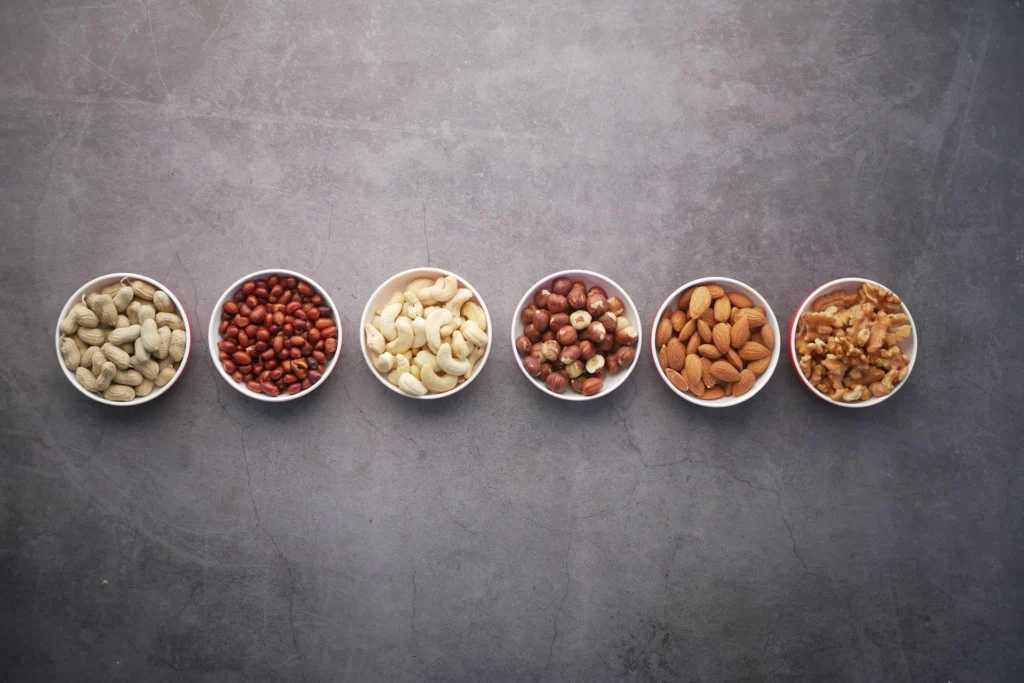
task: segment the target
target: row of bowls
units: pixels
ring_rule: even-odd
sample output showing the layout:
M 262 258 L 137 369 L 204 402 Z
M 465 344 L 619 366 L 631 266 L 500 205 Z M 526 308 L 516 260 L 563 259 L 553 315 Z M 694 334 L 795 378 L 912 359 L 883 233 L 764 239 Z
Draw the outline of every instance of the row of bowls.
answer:
M 284 269 L 270 269 L 249 274 L 232 284 L 217 301 L 212 313 L 207 333 L 207 342 L 214 366 L 228 384 L 248 397 L 270 402 L 288 401 L 307 394 L 324 382 L 337 363 L 342 340 L 341 325 L 337 307 L 325 289 L 305 275 Z M 275 274 L 294 277 L 305 281 L 321 295 L 338 322 L 339 351 L 328 362 L 320 381 L 307 390 L 293 395 L 284 394 L 274 397 L 249 391 L 244 384 L 236 383 L 223 368 L 218 356 L 220 314 L 224 305 L 247 280 L 263 279 Z M 511 330 L 512 351 L 516 363 L 530 382 L 540 390 L 562 400 L 585 401 L 608 395 L 628 379 L 637 362 L 615 374 L 606 376 L 604 390 L 592 397 L 570 392 L 559 395 L 528 375 L 515 349 L 515 339 L 524 332 L 519 312 L 532 301 L 536 293 L 560 276 L 581 281 L 588 287 L 596 285 L 604 288 L 609 296 L 618 296 L 624 304 L 624 313 L 641 331 L 640 315 L 629 295 L 614 281 L 598 273 L 584 270 L 567 270 L 551 274 L 536 282 L 524 295 L 515 309 Z M 782 338 L 778 322 L 767 300 L 753 288 L 739 281 L 722 277 L 709 277 L 688 282 L 670 294 L 654 316 L 651 328 L 650 350 L 659 375 L 670 390 L 686 400 L 706 407 L 728 407 L 746 401 L 759 392 L 772 376 L 779 360 L 781 344 L 774 344 L 769 369 L 758 377 L 752 389 L 742 396 L 705 401 L 675 388 L 660 369 L 654 342 L 654 331 L 665 310 L 673 306 L 683 291 L 696 285 L 716 283 L 731 291 L 741 292 L 763 308 L 777 340 Z M 486 303 L 474 287 L 456 274 L 437 268 L 421 268 L 401 272 L 388 279 L 372 295 L 364 308 L 360 325 L 360 347 L 371 372 L 390 390 L 409 398 L 373 368 L 361 329 L 390 298 L 392 294 L 418 278 L 428 277 L 455 276 L 461 287 L 469 288 L 485 313 L 491 341 L 470 378 L 447 393 L 410 397 L 427 400 L 453 395 L 472 382 L 485 365 L 494 342 L 493 327 Z M 185 355 L 175 376 L 163 387 L 157 388 L 147 396 L 128 403 L 112 402 L 83 388 L 64 364 L 59 352 L 60 330 L 55 331 L 58 363 L 71 384 L 94 401 L 118 406 L 135 405 L 152 400 L 172 387 L 185 370 L 191 351 L 191 325 L 184 307 L 172 291 L 152 278 L 130 273 L 116 273 L 99 277 L 83 285 L 68 301 L 61 312 L 58 323 L 84 295 L 126 278 L 143 280 L 167 292 L 182 316 L 187 339 Z M 794 370 L 805 386 L 822 400 L 844 407 L 859 408 L 874 405 L 892 396 L 906 381 L 901 382 L 890 394 L 861 402 L 849 403 L 835 401 L 817 391 L 798 369 L 798 360 L 795 349 L 796 323 L 814 300 L 823 295 L 840 290 L 851 290 L 872 281 L 860 278 L 843 278 L 825 284 L 810 294 L 795 311 L 788 333 L 788 346 Z M 916 359 L 917 331 L 909 312 L 904 304 L 903 310 L 910 320 L 912 335 L 900 346 L 909 358 L 911 370 Z M 636 347 L 643 344 L 642 331 Z

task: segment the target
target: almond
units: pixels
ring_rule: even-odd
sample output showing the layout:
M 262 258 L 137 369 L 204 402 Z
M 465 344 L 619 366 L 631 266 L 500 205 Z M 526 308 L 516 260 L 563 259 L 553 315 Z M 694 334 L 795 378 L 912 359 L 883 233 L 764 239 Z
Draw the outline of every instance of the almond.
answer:
M 706 390 L 701 398 L 704 400 L 713 400 L 721 398 L 726 395 L 725 389 L 720 386 L 715 386 Z
M 706 388 L 709 389 L 715 385 L 717 381 L 711 373 L 711 361 L 706 358 L 701 358 L 700 360 L 702 368 L 702 380 Z
M 711 328 L 704 320 L 698 318 L 697 325 L 697 330 L 701 340 L 705 343 L 711 343 L 713 339 Z
M 697 328 L 697 320 L 691 319 L 686 322 L 679 332 L 678 336 L 681 341 L 688 341 L 695 332 Z
M 761 343 L 768 349 L 772 350 L 774 343 L 774 332 L 771 327 L 772 326 L 766 324 L 760 328 Z
M 689 390 L 689 386 L 685 378 L 673 369 L 669 368 L 665 370 L 665 374 L 670 383 L 677 389 L 682 392 L 685 392 Z
M 725 396 L 732 396 L 733 394 L 734 383 L 728 383 L 725 388 Z
M 679 299 L 676 306 L 680 309 L 686 309 L 696 288 L 697 287 L 691 287 L 686 290 L 681 294 Z
M 664 369 L 669 367 L 668 363 L 667 346 L 662 346 L 659 352 L 658 358 L 660 367 Z
M 709 307 L 704 313 L 699 316 L 699 320 L 703 320 L 710 327 L 717 323 L 714 316 L 714 309 Z
M 724 355 L 728 352 L 731 344 L 731 324 L 724 322 L 715 325 L 712 331 L 712 341 L 721 354 Z
M 739 357 L 735 350 L 730 348 L 727 352 L 726 355 L 727 360 L 739 371 L 743 369 L 743 361 Z
M 703 372 L 703 368 L 700 359 L 697 355 L 686 355 L 684 367 L 685 367 L 684 376 L 688 385 L 692 388 L 699 385 L 703 388 L 702 382 Z
M 749 341 L 750 334 L 749 325 L 745 315 L 738 315 L 735 322 L 732 327 L 731 332 L 731 346 L 736 349 L 740 348 Z
M 728 298 L 723 296 L 715 300 L 714 307 L 714 316 L 717 323 L 725 322 L 729 320 L 732 306 Z
M 756 378 L 753 372 L 751 372 L 748 368 L 739 373 L 739 377 L 734 386 L 732 393 L 733 397 L 738 397 L 748 392 L 754 385 Z
M 766 357 L 761 359 L 755 360 L 747 364 L 747 368 L 756 375 L 764 373 L 770 365 L 771 361 L 771 357 Z
M 699 286 L 693 292 L 688 304 L 688 313 L 690 318 L 696 318 L 702 315 L 705 311 L 709 309 L 712 299 L 708 288 L 704 286 Z
M 687 321 L 687 317 L 685 312 L 681 310 L 676 310 L 671 317 L 671 329 L 678 333 L 683 327 Z
M 683 368 L 686 356 L 686 351 L 681 342 L 677 339 L 672 338 L 668 343 L 666 347 L 667 351 L 667 362 L 669 367 L 678 372 Z
M 753 307 L 753 303 L 746 295 L 736 292 L 734 292 L 727 295 L 732 306 L 742 309 Z
M 695 384 L 690 384 L 690 392 L 699 398 L 703 396 L 705 392 L 705 388 L 703 384 L 699 381 Z
M 659 322 L 656 332 L 655 342 L 657 347 L 661 347 L 668 343 L 669 339 L 672 337 L 673 327 L 669 320 L 664 319 Z
M 767 323 L 767 319 L 764 313 L 756 308 L 749 309 L 745 309 L 743 312 L 744 317 L 746 317 L 749 327 L 752 329 L 761 327 Z
M 735 382 L 739 379 L 740 371 L 736 369 L 733 365 L 726 361 L 719 360 L 712 363 L 711 368 L 711 374 L 719 381 L 731 383 Z
M 696 354 L 698 348 L 702 341 L 698 334 L 692 335 L 687 343 L 687 354 Z
M 742 360 L 753 361 L 765 358 L 771 355 L 771 351 L 761 344 L 749 341 L 738 349 L 737 353 Z
M 725 291 L 721 286 L 714 284 L 706 285 L 712 299 L 713 300 L 718 299 L 725 296 Z
M 698 354 L 706 358 L 714 360 L 721 358 L 723 356 L 714 344 L 701 344 L 698 348 Z

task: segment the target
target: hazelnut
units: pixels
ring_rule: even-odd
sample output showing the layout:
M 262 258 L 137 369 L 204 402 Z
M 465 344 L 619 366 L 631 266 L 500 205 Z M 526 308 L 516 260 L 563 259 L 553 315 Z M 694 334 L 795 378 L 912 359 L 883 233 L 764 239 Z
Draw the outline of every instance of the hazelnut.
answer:
M 570 378 L 576 378 L 581 376 L 584 370 L 584 366 L 582 362 L 577 359 L 565 365 L 565 373 Z
M 603 379 L 606 374 L 606 367 L 603 367 L 590 374 L 591 376 L 596 377 Z
M 625 345 L 630 345 L 636 343 L 638 336 L 636 329 L 631 325 L 626 325 L 626 326 L 617 330 L 615 336 L 616 342 Z
M 588 298 L 591 295 L 596 293 L 603 297 L 603 298 L 608 299 L 606 291 L 601 287 L 596 285 L 590 287 L 587 291 Z
M 533 377 L 537 377 L 541 374 L 542 364 L 540 360 L 532 356 L 528 356 L 523 359 L 523 365 L 528 374 Z
M 620 315 L 624 310 L 624 303 L 616 296 L 608 298 L 608 310 L 616 315 Z
M 585 378 L 581 376 L 571 380 L 570 384 L 574 391 L 578 393 L 582 393 L 582 384 Z
M 533 343 L 525 334 L 520 336 L 516 340 L 516 350 L 522 355 L 527 355 L 530 353 Z
M 623 346 L 617 350 L 614 357 L 622 368 L 629 367 L 633 362 L 635 360 L 636 352 L 635 348 L 630 346 Z
M 574 281 L 573 283 L 572 281 L 571 289 L 578 289 L 576 288 L 583 290 L 585 293 L 586 289 L 586 285 L 581 281 Z
M 565 296 L 554 294 L 549 294 L 547 301 L 547 308 L 552 313 L 558 313 L 563 312 L 569 307 Z
M 617 324 L 618 320 L 617 316 L 609 311 L 601 315 L 598 319 L 608 332 L 614 332 L 617 328 Z
M 556 337 L 560 344 L 565 345 L 575 344 L 578 339 L 578 335 L 576 329 L 570 325 L 562 326 L 557 332 Z
M 527 337 L 531 342 L 535 343 L 541 341 L 541 334 L 534 325 L 531 323 L 525 326 L 523 332 L 523 336 Z
M 568 304 L 574 309 L 582 309 L 586 307 L 587 299 L 585 291 L 582 285 L 578 287 L 574 286 L 567 296 Z
M 575 311 L 569 316 L 570 323 L 576 330 L 581 331 L 588 327 L 592 320 L 591 314 L 584 310 L 581 310 Z
M 540 377 L 545 380 L 554 371 L 552 366 L 550 363 L 544 362 L 541 366 L 541 372 Z
M 616 318 L 616 325 L 614 329 L 617 331 L 631 325 L 630 324 L 628 318 L 621 316 Z M 610 330 L 606 325 L 606 329 Z
M 609 355 L 606 359 L 605 367 L 608 372 L 613 374 L 618 372 L 620 368 L 619 361 L 615 355 Z
M 585 368 L 588 373 L 594 373 L 605 366 L 605 357 L 600 355 L 595 355 L 585 363 Z
M 557 330 L 570 323 L 569 315 L 565 313 L 556 313 L 550 317 L 549 328 L 557 332 Z
M 557 341 L 551 340 L 543 342 L 541 349 L 541 355 L 544 360 L 549 361 L 553 361 L 558 358 L 561 348 Z
M 599 393 L 603 388 L 603 379 L 592 377 L 585 380 L 584 381 L 581 386 L 581 393 L 585 396 L 589 396 Z
M 581 357 L 581 346 L 575 344 L 563 347 L 558 360 L 564 365 L 566 365 Z
M 524 325 L 532 324 L 534 312 L 536 311 L 536 307 L 532 304 L 530 304 L 521 311 L 521 320 Z
M 595 293 L 587 297 L 586 302 L 587 309 L 592 316 L 599 317 L 608 311 L 608 303 L 607 299 L 599 294 Z
M 551 288 L 554 293 L 565 296 L 570 291 L 572 284 L 568 278 L 561 277 L 554 280 Z
M 566 375 L 559 372 L 552 372 L 545 378 L 545 384 L 550 391 L 561 394 L 567 389 L 568 383 L 568 379 Z
M 541 337 L 541 341 L 547 341 L 555 339 L 555 333 L 549 329 L 543 332 Z
M 606 331 L 604 326 L 599 322 L 592 322 L 587 329 L 587 338 L 596 345 L 602 344 L 606 338 Z
M 535 357 L 541 360 L 543 360 L 541 352 L 542 344 L 540 343 L 534 343 L 531 348 L 529 352 L 531 356 Z
M 580 342 L 581 356 L 584 360 L 588 360 L 596 354 L 596 348 L 592 342 L 588 339 Z
M 543 332 L 547 330 L 549 325 L 551 315 L 547 310 L 539 309 L 534 314 L 533 321 L 532 323 L 538 331 Z
M 598 350 L 606 353 L 612 351 L 614 348 L 614 344 L 615 344 L 613 335 L 607 335 L 604 340 L 598 346 Z
M 546 289 L 540 289 L 536 294 L 534 298 L 534 303 L 538 309 L 545 308 L 547 305 L 549 296 L 551 292 Z

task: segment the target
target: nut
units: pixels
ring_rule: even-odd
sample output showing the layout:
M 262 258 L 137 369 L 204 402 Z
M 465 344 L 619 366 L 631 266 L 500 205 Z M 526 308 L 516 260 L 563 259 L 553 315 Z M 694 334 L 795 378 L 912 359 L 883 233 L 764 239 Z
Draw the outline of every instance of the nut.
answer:
M 592 317 L 589 312 L 582 310 L 578 310 L 569 315 L 570 325 L 578 331 L 584 330 L 589 326 L 592 321 Z
M 617 296 L 613 296 L 608 299 L 608 310 L 618 316 L 622 314 L 624 310 L 624 304 Z
M 528 356 L 523 359 L 523 365 L 529 375 L 535 377 L 539 376 L 541 372 L 541 361 L 533 356 Z
M 596 292 L 587 296 L 586 303 L 587 311 L 594 317 L 599 317 L 608 311 L 608 303 L 607 298 L 597 292 Z
M 627 325 L 626 327 L 618 329 L 616 332 L 615 337 L 616 342 L 620 344 L 633 344 L 637 342 L 638 338 L 638 331 L 631 325 Z
M 547 307 L 551 313 L 560 313 L 566 311 L 568 307 L 568 303 L 565 296 L 554 294 L 548 296 Z
M 594 357 L 597 351 L 597 350 L 593 343 L 588 339 L 580 341 L 579 345 L 581 349 L 581 356 L 584 360 L 588 360 Z
M 547 361 L 553 361 L 557 359 L 560 353 L 560 346 L 558 342 L 553 340 L 543 342 L 540 353 L 543 359 Z
M 523 331 L 523 335 L 527 337 L 531 342 L 535 343 L 541 341 L 541 332 L 537 329 L 533 323 L 530 323 L 525 326 Z
M 615 357 L 622 368 L 629 367 L 635 359 L 636 355 L 636 349 L 631 346 L 622 346 L 615 352 Z
M 587 329 L 587 338 L 596 345 L 599 345 L 604 342 L 607 334 L 604 326 L 599 322 L 592 322 Z
M 559 328 L 556 334 L 556 338 L 559 343 L 563 345 L 575 344 L 578 339 L 577 329 L 570 325 Z
M 529 337 L 524 334 L 519 336 L 516 340 L 516 348 L 519 353 L 524 356 L 530 353 L 533 343 Z
M 593 377 L 584 380 L 581 386 L 581 393 L 585 396 L 591 396 L 600 392 L 603 388 L 603 379 Z
M 534 304 L 540 309 L 547 307 L 549 295 L 552 293 L 547 289 L 540 289 L 535 295 L 534 300 Z
M 574 283 L 567 296 L 568 305 L 575 309 L 582 309 L 586 308 L 587 302 L 587 295 L 584 286 L 580 283 Z
M 579 359 L 582 354 L 581 346 L 574 344 L 563 347 L 559 355 L 558 359 L 563 365 L 567 365 L 573 361 Z
M 538 309 L 534 314 L 533 321 L 533 325 L 538 331 L 542 333 L 547 330 L 550 323 L 551 314 L 546 309 Z
M 552 372 L 545 378 L 545 384 L 550 391 L 557 393 L 564 393 L 568 386 L 568 377 L 564 374 L 560 372 Z
M 581 376 L 583 374 L 584 368 L 582 361 L 576 359 L 565 365 L 564 371 L 571 380 Z
M 586 361 L 585 368 L 588 373 L 594 373 L 605 367 L 605 357 L 600 355 L 595 355 Z
M 571 281 L 567 278 L 556 278 L 552 284 L 552 291 L 556 294 L 563 295 L 563 296 L 568 294 L 572 285 Z
M 563 313 L 557 313 L 551 316 L 549 324 L 550 329 L 554 330 L 555 332 L 563 326 L 570 324 L 570 319 L 567 313 L 561 312 Z
M 522 310 L 520 316 L 521 320 L 524 325 L 532 324 L 534 314 L 537 309 L 534 304 L 530 304 Z

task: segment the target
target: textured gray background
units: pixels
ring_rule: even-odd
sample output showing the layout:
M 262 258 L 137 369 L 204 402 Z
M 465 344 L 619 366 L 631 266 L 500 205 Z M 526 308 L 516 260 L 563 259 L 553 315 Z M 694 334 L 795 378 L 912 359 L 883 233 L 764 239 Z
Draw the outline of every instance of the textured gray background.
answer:
M 1024 471 L 1020 464 L 1024 280 L 1024 10 L 1018 1 L 939 2 L 706 0 L 702 2 L 467 2 L 7 0 L 0 9 L 1 364 L 0 675 L 4 680 L 219 681 L 833 680 L 1010 681 L 1024 677 Z M 848 273 L 879 279 L 905 297 L 921 330 L 921 355 L 908 387 L 881 408 L 854 412 L 830 408 L 806 393 L 783 363 L 765 391 L 738 409 L 711 411 L 682 402 L 661 385 L 647 356 L 620 392 L 584 407 L 549 400 L 521 378 L 506 340 L 508 320 L 525 287 L 549 271 L 588 266 L 619 280 L 649 317 L 671 289 L 694 277 L 721 273 L 749 282 L 768 297 L 782 321 L 817 284 Z M 244 399 L 213 374 L 199 333 L 188 372 L 170 394 L 142 408 L 115 411 L 84 400 L 56 369 L 51 339 L 56 315 L 70 293 L 98 273 L 134 269 L 167 282 L 201 323 L 230 281 L 255 269 L 278 266 L 306 272 L 331 290 L 349 334 L 338 370 L 314 396 L 274 407 Z M 481 377 L 457 398 L 427 404 L 405 400 L 379 387 L 352 341 L 356 318 L 373 289 L 393 272 L 426 263 L 456 270 L 480 288 L 497 323 L 494 354 Z

